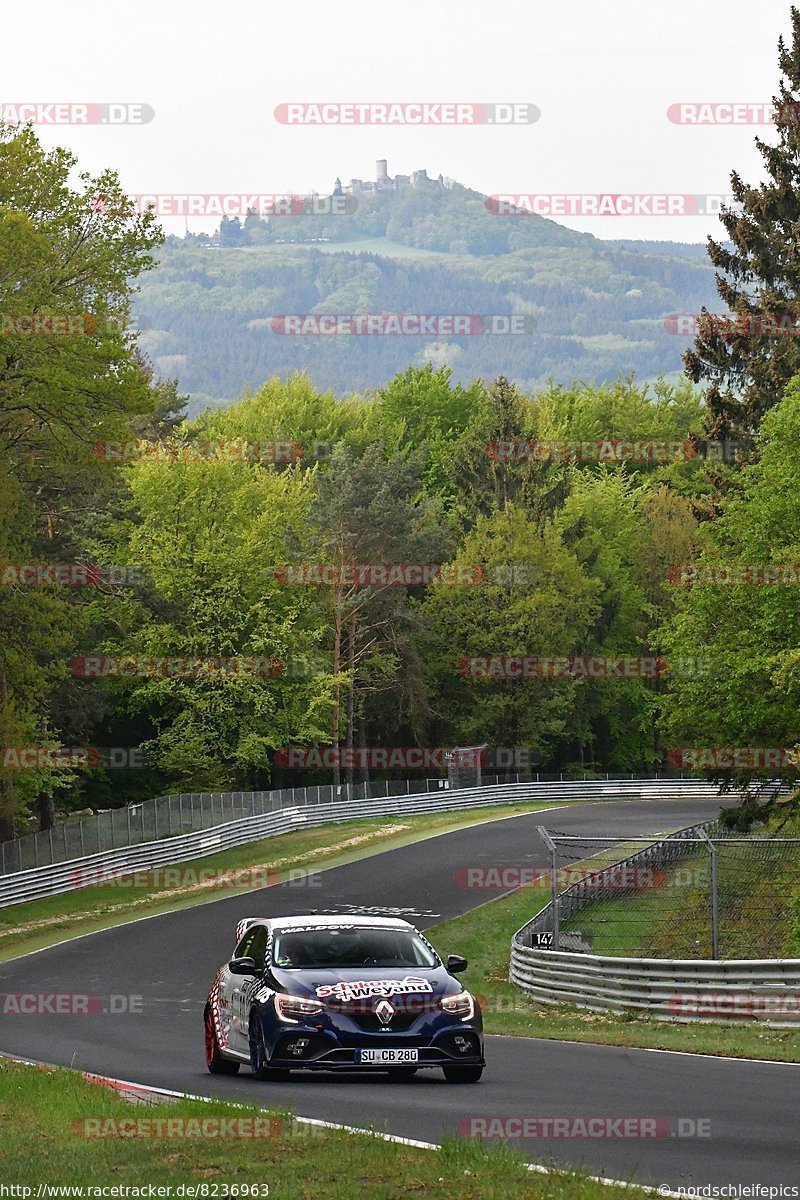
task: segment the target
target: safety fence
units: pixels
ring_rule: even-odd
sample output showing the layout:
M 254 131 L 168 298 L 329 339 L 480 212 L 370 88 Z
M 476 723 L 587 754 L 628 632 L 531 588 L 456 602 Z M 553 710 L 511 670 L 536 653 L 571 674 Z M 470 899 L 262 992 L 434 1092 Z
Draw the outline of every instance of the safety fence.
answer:
M 270 793 L 233 794 L 235 799 L 260 796 L 264 810 L 205 829 L 95 853 L 75 855 L 72 859 L 0 876 L 0 907 L 73 890 L 98 877 L 116 876 L 202 858 L 238 846 L 302 828 L 373 817 L 413 815 L 513 803 L 581 801 L 620 799 L 706 799 L 713 802 L 718 795 L 715 786 L 701 780 L 674 779 L 620 779 L 554 782 L 530 781 L 408 795 L 318 801 L 308 795 L 317 789 L 304 789 L 305 795 L 292 803 L 286 793 L 274 793 L 272 806 L 269 801 Z
M 800 839 L 758 836 L 742 838 L 710 822 L 684 829 L 621 860 L 609 839 L 578 837 L 539 828 L 551 854 L 550 883 L 554 897 L 512 938 L 510 980 L 539 1002 L 572 1004 L 588 1008 L 639 1012 L 664 1019 L 681 1020 L 762 1019 L 789 1025 L 800 1024 L 800 931 L 792 928 L 790 898 L 800 894 Z
M 295 806 L 321 805 L 376 798 L 406 797 L 448 790 L 448 781 L 440 778 L 418 780 L 385 780 L 354 784 L 326 785 L 244 792 L 171 794 L 77 820 L 67 821 L 45 831 L 27 835 L 0 844 L 0 876 L 168 838 Z M 475 783 L 486 786 L 527 782 L 521 775 L 504 774 L 484 777 Z M 536 774 L 530 782 L 563 782 L 563 775 Z M 605 776 L 606 783 L 617 777 Z

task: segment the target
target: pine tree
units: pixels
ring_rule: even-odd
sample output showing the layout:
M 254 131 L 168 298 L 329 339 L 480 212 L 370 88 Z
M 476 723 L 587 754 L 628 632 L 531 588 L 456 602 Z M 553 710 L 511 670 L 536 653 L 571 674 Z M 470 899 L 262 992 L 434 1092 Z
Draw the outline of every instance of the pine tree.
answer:
M 706 381 L 707 433 L 714 439 L 736 439 L 749 448 L 765 413 L 779 401 L 789 380 L 800 372 L 800 339 L 794 326 L 800 307 L 800 10 L 791 6 L 792 44 L 790 49 L 779 39 L 779 66 L 782 76 L 773 116 L 779 140 L 773 146 L 756 137 L 755 142 L 767 166 L 768 180 L 755 188 L 744 183 L 737 172 L 732 172 L 731 181 L 735 206 L 723 208 L 721 219 L 734 246 L 730 249 L 709 237 L 708 254 L 716 270 L 717 290 L 728 311 L 738 317 L 727 322 L 711 319 L 704 308 L 694 346 L 683 355 L 687 375 L 695 382 Z

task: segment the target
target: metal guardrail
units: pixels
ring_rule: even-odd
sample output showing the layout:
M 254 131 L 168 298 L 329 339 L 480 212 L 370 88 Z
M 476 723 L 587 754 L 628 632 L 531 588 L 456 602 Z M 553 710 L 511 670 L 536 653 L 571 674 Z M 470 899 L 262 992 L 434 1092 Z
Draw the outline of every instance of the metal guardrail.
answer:
M 515 938 L 512 944 L 510 980 L 540 1003 L 569 1004 L 584 1008 L 617 1012 L 628 1011 L 665 1020 L 680 1021 L 763 1020 L 775 1025 L 800 1026 L 800 960 L 675 960 L 605 957 L 561 951 L 539 950 L 519 944 Z
M 686 1022 L 702 1020 L 759 1020 L 782 1026 L 800 1026 L 800 959 L 723 960 L 707 959 L 663 959 L 602 956 L 558 949 L 540 949 L 532 945 L 534 934 L 549 932 L 598 898 L 598 888 L 591 875 L 559 894 L 557 916 L 553 900 L 516 932 L 512 940 L 509 980 L 538 1002 L 552 1004 L 568 1004 L 593 1010 L 636 1013 L 663 1020 Z M 646 866 L 653 862 L 678 861 L 696 848 L 699 836 L 708 831 L 709 823 L 687 828 L 620 861 L 615 867 Z M 604 885 L 603 898 L 613 898 L 614 889 Z M 607 864 L 598 874 L 610 871 Z
M 0 908 L 69 891 L 85 885 L 94 876 L 117 876 L 206 857 L 230 848 L 302 828 L 379 816 L 399 816 L 520 802 L 567 800 L 698 798 L 713 800 L 717 794 L 715 786 L 695 779 L 614 779 L 597 781 L 504 784 L 380 798 L 352 799 L 342 802 L 297 804 L 232 821 L 215 827 L 97 854 L 76 855 L 73 860 L 0 876 Z
M 348 784 L 290 788 L 246 792 L 169 794 L 75 820 L 64 821 L 45 831 L 27 834 L 11 841 L 0 843 L 0 875 L 8 874 L 167 838 L 214 827 L 247 817 L 253 817 L 288 806 L 323 803 L 381 796 L 406 795 L 439 790 L 447 784 L 442 778 L 410 781 L 384 781 L 353 785 L 352 791 Z M 506 782 L 504 776 L 486 782 Z
M 415 780 L 383 780 L 355 784 L 325 785 L 246 792 L 170 794 L 76 820 L 64 821 L 45 831 L 28 834 L 0 844 L 0 876 L 188 833 L 267 813 L 283 807 L 396 796 L 414 796 L 448 789 L 448 781 L 440 777 Z M 502 773 L 480 779 L 480 786 L 526 782 L 518 774 Z M 563 774 L 537 774 L 534 782 L 563 781 Z M 606 781 L 615 778 L 606 774 Z

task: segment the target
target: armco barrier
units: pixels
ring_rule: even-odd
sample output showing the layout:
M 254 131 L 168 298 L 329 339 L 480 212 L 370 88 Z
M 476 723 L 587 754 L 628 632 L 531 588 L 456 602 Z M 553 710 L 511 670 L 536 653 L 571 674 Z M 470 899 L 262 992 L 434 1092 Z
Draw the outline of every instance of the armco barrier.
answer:
M 674 1021 L 764 1020 L 777 1025 L 800 1025 L 800 960 L 673 960 L 606 957 L 559 951 L 540 950 L 522 945 L 515 938 L 512 944 L 510 979 L 539 1003 L 562 1003 L 590 1009 L 625 1012 Z
M 210 828 L 289 807 L 435 793 L 449 789 L 448 779 L 438 778 L 409 780 L 396 779 L 241 792 L 181 793 L 160 796 L 116 809 L 101 811 L 80 819 L 63 821 L 46 830 L 28 834 L 0 843 L 0 876 L 143 844 Z M 530 775 L 502 774 L 483 777 L 477 787 L 532 781 Z M 536 773 L 535 782 L 563 782 L 563 776 Z M 665 777 L 676 778 L 676 773 L 671 772 Z M 633 773 L 624 777 L 632 781 Z M 606 781 L 615 778 L 606 774 Z
M 410 815 L 520 802 L 571 800 L 699 798 L 713 801 L 718 793 L 712 784 L 692 779 L 624 780 L 503 784 L 494 786 L 331 803 L 295 805 L 218 825 L 213 828 L 92 855 L 76 857 L 70 861 L 0 876 L 0 907 L 74 890 L 80 879 L 94 870 L 99 873 L 119 875 L 198 859 L 230 848 L 302 828 L 369 817 Z
M 628 1012 L 670 1021 L 763 1021 L 782 1026 L 800 1026 L 800 959 L 730 960 L 687 960 L 616 957 L 537 948 L 532 945 L 533 934 L 553 930 L 552 901 L 512 937 L 509 980 L 541 1004 L 568 1004 L 597 1011 Z M 561 919 L 568 920 L 594 895 L 590 876 L 559 895 Z M 676 862 L 694 847 L 689 840 L 705 825 L 681 830 L 668 841 L 668 857 Z M 646 849 L 622 860 L 617 866 L 647 865 L 657 854 L 663 862 L 665 842 L 656 842 Z

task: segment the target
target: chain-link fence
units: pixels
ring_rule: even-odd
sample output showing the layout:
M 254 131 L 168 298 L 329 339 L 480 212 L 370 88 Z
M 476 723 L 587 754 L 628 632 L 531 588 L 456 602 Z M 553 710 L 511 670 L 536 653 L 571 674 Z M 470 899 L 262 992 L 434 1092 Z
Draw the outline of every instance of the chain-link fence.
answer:
M 552 901 L 529 926 L 532 945 L 611 956 L 675 959 L 759 959 L 800 957 L 800 838 L 756 834 L 746 837 L 730 833 L 714 822 L 682 830 L 621 859 L 621 853 L 651 839 L 583 837 L 543 828 L 539 831 L 550 852 Z
M 293 788 L 251 792 L 172 794 L 78 820 L 65 822 L 44 832 L 27 835 L 0 845 L 0 874 L 7 874 L 201 830 L 288 807 L 440 790 L 444 781 L 434 780 L 382 781 L 368 784 Z
M 406 780 L 383 780 L 356 784 L 326 785 L 252 792 L 172 794 L 76 820 L 68 820 L 44 832 L 31 834 L 0 844 L 0 875 L 13 873 L 206 829 L 247 817 L 259 816 L 281 808 L 396 796 L 426 794 L 449 788 L 469 786 L 461 777 L 453 781 L 437 778 Z M 562 773 L 505 773 L 488 775 L 481 772 L 480 785 L 486 787 L 531 781 L 537 783 L 596 780 L 604 778 L 587 772 L 582 778 Z M 684 778 L 683 773 L 672 771 L 646 777 L 630 773 L 623 775 L 605 775 L 605 780 L 670 779 Z
M 243 818 L 256 816 L 287 807 L 435 792 L 450 786 L 462 786 L 439 778 L 409 780 L 384 780 L 356 784 L 326 785 L 251 792 L 172 794 L 76 820 L 68 820 L 46 831 L 28 835 L 0 844 L 0 875 L 71 860 L 82 857 L 210 828 Z M 519 774 L 483 775 L 481 783 L 488 786 L 522 781 Z

